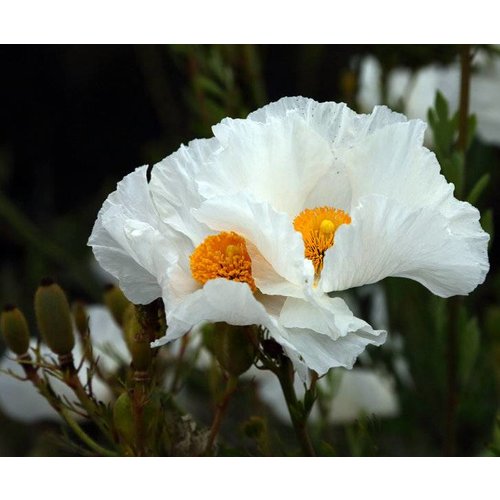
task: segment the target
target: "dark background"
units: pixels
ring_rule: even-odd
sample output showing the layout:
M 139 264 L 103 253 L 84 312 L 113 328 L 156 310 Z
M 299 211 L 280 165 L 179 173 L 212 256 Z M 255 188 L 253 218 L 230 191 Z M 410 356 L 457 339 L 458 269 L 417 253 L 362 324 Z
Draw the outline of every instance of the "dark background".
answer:
M 242 116 L 262 105 L 284 96 L 303 95 L 321 101 L 344 101 L 356 109 L 356 77 L 361 58 L 368 54 L 376 55 L 386 71 L 401 65 L 416 68 L 429 63 L 445 64 L 457 58 L 458 48 L 454 46 L 280 46 L 2 46 L 0 51 L 0 304 L 15 302 L 32 318 L 32 297 L 40 278 L 46 275 L 56 276 L 73 299 L 80 297 L 90 302 L 100 300 L 102 283 L 90 266 L 91 252 L 86 243 L 99 208 L 120 179 L 139 165 L 156 163 L 192 138 L 210 136 L 210 127 L 225 116 Z M 476 292 L 467 307 L 480 318 L 484 355 L 479 362 L 485 370 L 477 380 L 479 410 L 470 417 L 466 412 L 461 430 L 461 454 L 479 453 L 490 437 L 498 399 L 493 362 L 487 355 L 495 351 L 495 322 L 500 285 L 497 274 L 498 245 L 494 240 L 490 252 L 492 270 L 485 285 Z M 432 405 L 439 399 L 423 390 L 407 395 L 409 418 L 385 436 L 385 454 L 438 454 L 443 437 L 433 420 Z M 499 148 L 482 144 L 476 138 L 470 153 L 470 183 L 486 169 L 492 176 L 489 188 L 478 204 L 480 209 L 494 208 L 494 220 L 498 218 Z M 410 435 L 408 447 L 401 446 L 399 431 Z M 394 314 L 394 322 L 400 329 L 410 317 L 399 318 Z M 426 436 L 426 444 L 419 443 L 420 436 Z M 433 349 L 426 345 L 423 352 Z

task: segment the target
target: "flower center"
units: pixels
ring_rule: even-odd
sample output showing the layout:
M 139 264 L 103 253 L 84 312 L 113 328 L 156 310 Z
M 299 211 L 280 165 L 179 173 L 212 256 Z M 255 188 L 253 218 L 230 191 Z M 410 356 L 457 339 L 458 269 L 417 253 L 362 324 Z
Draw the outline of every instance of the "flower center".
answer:
M 190 266 L 193 278 L 202 284 L 212 279 L 223 278 L 230 280 L 247 283 L 254 293 L 257 289 L 252 275 L 251 260 L 246 247 L 245 239 L 233 232 L 222 232 L 216 235 L 209 236 L 194 250 L 190 257 Z
M 312 209 L 304 209 L 294 220 L 294 229 L 302 234 L 305 247 L 305 257 L 313 262 L 316 276 L 318 277 L 322 270 L 324 255 L 327 249 L 331 247 L 334 243 L 334 235 L 339 226 L 343 224 L 350 224 L 351 218 L 347 213 L 342 210 L 326 206 Z

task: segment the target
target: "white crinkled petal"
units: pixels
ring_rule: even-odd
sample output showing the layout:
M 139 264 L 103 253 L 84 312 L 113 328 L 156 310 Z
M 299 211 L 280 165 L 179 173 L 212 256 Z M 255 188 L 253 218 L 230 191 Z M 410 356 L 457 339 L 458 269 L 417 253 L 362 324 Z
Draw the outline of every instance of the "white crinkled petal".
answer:
M 308 329 L 288 328 L 287 331 L 288 335 L 287 340 L 301 356 L 307 366 L 315 371 L 320 375 L 325 374 L 330 368 L 339 367 L 352 368 L 357 358 L 365 349 L 369 345 L 380 345 L 385 341 L 385 336 L 377 336 L 361 331 L 349 334 L 336 340 Z
M 375 330 L 366 322 L 354 316 L 342 299 L 318 294 L 309 301 L 305 301 L 292 298 L 287 299 L 280 314 L 280 323 L 286 330 L 287 334 L 286 339 L 302 357 L 306 365 L 321 375 L 325 373 L 331 368 L 341 366 L 351 369 L 358 355 L 370 344 L 379 345 L 385 342 L 387 334 L 384 330 Z
M 372 194 L 359 200 L 359 205 L 351 212 L 352 224 L 340 226 L 335 235 L 335 244 L 326 252 L 319 288 L 325 291 L 341 290 L 376 282 L 388 276 L 396 276 L 414 279 L 436 294 L 443 297 L 468 294 L 479 284 L 483 282 L 489 267 L 487 253 L 487 242 L 489 237 L 481 228 L 478 221 L 479 213 L 467 204 L 462 205 L 468 218 L 470 210 L 475 211 L 476 219 L 467 234 L 459 224 L 460 232 L 455 232 L 450 222 L 435 208 L 420 208 L 412 210 L 392 199 Z
M 283 290 L 300 294 L 305 279 L 304 258 L 304 246 L 301 234 L 294 230 L 292 221 L 288 215 L 276 211 L 267 203 L 256 202 L 252 196 L 245 192 L 241 192 L 236 195 L 213 198 L 204 202 L 199 209 L 194 211 L 194 216 L 212 229 L 218 231 L 233 231 L 245 238 L 247 242 L 247 248 L 252 261 L 252 273 L 258 287 L 264 293 L 283 294 Z M 291 285 L 295 285 L 298 291 L 294 291 Z M 286 280 L 279 280 L 277 274 Z
M 188 236 L 195 245 L 206 236 L 206 228 L 190 215 L 191 209 L 199 207 L 204 198 L 199 193 L 196 181 L 201 170 L 211 171 L 212 154 L 221 148 L 216 138 L 208 139 L 193 140 L 186 146 L 182 145 L 178 150 L 155 165 L 151 174 L 150 188 L 154 202 L 163 221 L 179 232 Z
M 117 190 L 109 195 L 99 213 L 88 243 L 93 248 L 94 254 L 101 267 L 119 280 L 120 286 L 128 298 L 135 303 L 148 303 L 162 295 L 157 277 L 163 273 L 168 259 L 173 250 L 166 242 L 164 233 L 169 231 L 161 221 L 152 202 L 146 177 L 147 165 L 137 169 L 118 183 Z
M 407 121 L 405 116 L 395 112 L 384 106 L 375 106 L 372 113 L 368 115 L 359 114 L 350 109 L 344 103 L 326 102 L 319 103 L 312 99 L 301 97 L 286 97 L 269 104 L 250 114 L 248 119 L 263 123 L 267 123 L 274 119 L 287 120 L 291 114 L 298 114 L 310 128 L 327 140 L 333 152 L 340 148 L 348 148 L 355 144 L 363 141 L 365 137 L 374 131 L 394 123 Z
M 192 275 L 187 262 L 183 266 L 179 261 L 169 266 L 167 273 L 162 281 L 163 295 L 163 300 L 167 311 L 171 310 L 178 306 L 187 296 L 193 293 L 201 287 L 200 283 L 195 280 Z
M 202 288 L 189 295 L 176 307 L 167 312 L 168 331 L 166 336 L 156 341 L 152 346 L 159 346 L 176 339 L 185 334 L 195 326 L 205 322 L 225 322 L 231 325 L 241 326 L 248 325 L 262 325 L 272 332 L 278 328 L 276 320 L 268 313 L 263 305 L 257 301 L 248 284 L 219 278 L 207 282 Z
M 252 194 L 258 201 L 268 202 L 277 210 L 295 216 L 303 207 L 308 193 L 326 173 L 334 161 L 330 145 L 327 140 L 310 127 L 298 113 L 291 113 L 286 120 L 274 118 L 265 123 L 249 120 L 224 119 L 221 123 L 212 128 L 222 147 L 213 157 L 211 168 L 200 169 L 196 178 L 201 193 L 207 198 L 219 195 L 233 194 L 245 190 Z
M 394 124 L 375 131 L 354 147 L 345 151 L 342 156 L 348 168 L 348 174 L 352 195 L 352 209 L 356 206 L 361 197 L 374 194 L 384 195 L 400 202 L 410 208 L 435 206 L 443 203 L 453 194 L 453 185 L 448 183 L 440 172 L 440 167 L 434 154 L 422 146 L 426 124 L 418 119 L 406 122 Z

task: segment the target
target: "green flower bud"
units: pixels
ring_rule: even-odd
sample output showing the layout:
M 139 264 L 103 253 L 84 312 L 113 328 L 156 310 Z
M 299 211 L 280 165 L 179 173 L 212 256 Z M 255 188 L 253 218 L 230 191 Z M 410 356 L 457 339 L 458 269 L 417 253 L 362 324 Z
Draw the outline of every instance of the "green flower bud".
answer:
M 66 295 L 59 285 L 48 278 L 42 281 L 35 295 L 35 310 L 38 327 L 41 334 L 46 343 L 52 351 L 60 356 L 68 354 L 72 351 L 75 342 L 74 338 L 69 304 Z
M 116 430 L 122 440 L 127 443 L 133 443 L 135 439 L 135 427 L 133 409 L 133 405 L 130 397 L 127 392 L 123 392 L 115 402 L 113 408 L 113 421 Z
M 0 316 L 0 329 L 3 335 L 8 348 L 20 357 L 27 352 L 29 348 L 30 335 L 27 322 L 22 312 L 16 307 L 8 304 L 4 309 Z
M 243 425 L 243 431 L 247 437 L 254 439 L 260 439 L 266 431 L 266 425 L 265 421 L 262 417 L 258 416 L 251 416 Z
M 127 309 L 131 303 L 125 296 L 121 290 L 121 289 L 114 285 L 109 285 L 105 288 L 104 297 L 104 302 L 107 307 L 108 308 L 117 324 L 122 327 L 124 323 L 124 314 Z
M 132 359 L 133 368 L 137 371 L 147 371 L 151 363 L 152 353 L 150 346 L 150 341 L 149 337 L 140 324 L 136 308 L 133 304 L 126 311 L 124 315 L 126 321 L 125 321 L 124 325 L 126 340 Z
M 75 321 L 75 325 L 79 334 L 82 338 L 86 336 L 88 332 L 88 315 L 83 302 L 81 301 L 76 301 L 73 305 L 72 309 L 74 321 Z
M 204 329 L 204 341 L 206 346 L 214 355 L 222 367 L 229 373 L 235 376 L 239 376 L 249 369 L 255 358 L 256 352 L 253 340 L 257 339 L 254 326 L 234 326 L 223 323 L 216 323 Z

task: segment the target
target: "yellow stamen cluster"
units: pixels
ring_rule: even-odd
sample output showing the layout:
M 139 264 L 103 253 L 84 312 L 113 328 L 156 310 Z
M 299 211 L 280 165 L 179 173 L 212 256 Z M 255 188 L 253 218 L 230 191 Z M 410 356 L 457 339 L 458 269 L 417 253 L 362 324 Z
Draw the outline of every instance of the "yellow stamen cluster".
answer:
M 223 278 L 230 280 L 247 283 L 254 293 L 257 289 L 252 274 L 251 260 L 246 247 L 245 239 L 233 232 L 222 232 L 216 235 L 209 236 L 199 245 L 196 248 L 190 257 L 190 264 L 192 275 L 197 281 L 203 284 L 212 279 Z
M 334 244 L 334 235 L 339 226 L 343 224 L 349 224 L 351 220 L 350 216 L 342 210 L 326 206 L 312 209 L 306 209 L 299 214 L 294 220 L 294 228 L 301 233 L 304 241 L 305 249 L 305 257 L 313 262 L 316 275 L 319 276 L 323 266 L 323 262 L 325 251 Z

